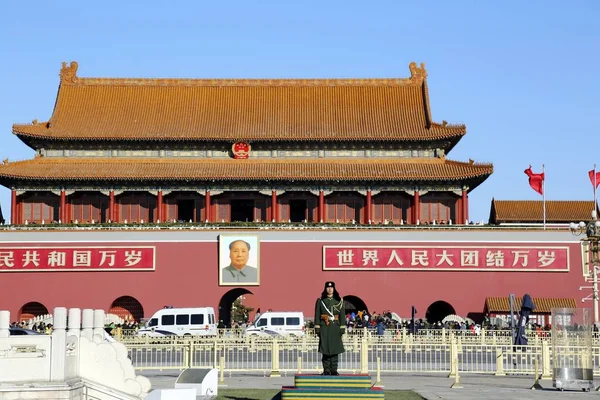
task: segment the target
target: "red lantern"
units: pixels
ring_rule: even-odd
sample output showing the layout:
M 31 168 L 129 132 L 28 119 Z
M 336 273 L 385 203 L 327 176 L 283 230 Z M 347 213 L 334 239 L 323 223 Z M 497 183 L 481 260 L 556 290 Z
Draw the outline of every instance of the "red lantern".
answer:
M 235 160 L 236 159 L 248 159 L 251 148 L 250 144 L 249 144 L 245 142 L 237 142 L 232 145 L 232 152 Z

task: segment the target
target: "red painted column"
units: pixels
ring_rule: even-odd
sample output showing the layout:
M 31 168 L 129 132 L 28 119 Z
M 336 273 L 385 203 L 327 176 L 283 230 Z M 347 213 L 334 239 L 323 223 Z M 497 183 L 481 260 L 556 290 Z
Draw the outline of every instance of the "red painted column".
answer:
M 325 222 L 325 209 L 324 194 L 323 190 L 320 190 L 319 195 L 319 222 Z
M 467 223 L 469 221 L 468 210 L 468 197 L 467 190 L 465 189 L 463 189 L 462 193 L 462 197 L 463 217 L 463 223 Z
M 277 199 L 277 195 L 276 190 L 272 190 L 271 209 L 271 216 L 273 221 L 278 222 L 279 220 Z
M 205 197 L 205 219 L 209 221 L 207 222 L 212 222 L 211 215 L 211 199 L 210 190 L 206 190 Z
M 153 222 L 155 222 L 160 221 L 164 223 L 162 213 L 163 215 L 163 194 L 162 190 L 159 190 L 157 194 L 157 212 Z
M 116 222 L 115 219 L 115 199 L 114 190 L 110 190 L 109 195 L 109 218 L 112 222 Z
M 414 198 L 414 203 L 413 208 L 414 214 L 412 223 L 415 224 L 417 223 L 417 220 L 420 220 L 420 210 L 421 212 L 420 196 L 419 191 L 415 191 Z
M 66 203 L 66 194 L 65 190 L 61 190 L 60 195 L 60 197 L 59 218 L 61 219 L 62 223 L 66 223 L 67 216 Z
M 366 199 L 365 223 L 368 224 L 372 221 L 371 213 L 372 211 L 372 194 L 371 189 L 367 190 Z
M 17 194 L 15 189 L 12 189 L 11 194 L 11 224 L 16 225 L 14 224 L 19 224 L 17 214 L 18 216 L 17 203 Z

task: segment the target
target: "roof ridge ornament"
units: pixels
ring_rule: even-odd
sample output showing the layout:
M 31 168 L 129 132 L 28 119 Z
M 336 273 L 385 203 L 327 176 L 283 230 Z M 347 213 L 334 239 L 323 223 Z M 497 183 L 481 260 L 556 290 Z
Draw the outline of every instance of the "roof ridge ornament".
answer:
M 411 80 L 420 81 L 422 81 L 426 79 L 427 75 L 424 62 L 420 63 L 420 68 L 419 65 L 418 67 L 416 62 L 412 62 L 409 64 L 409 68 L 411 73 Z
M 78 64 L 75 60 L 70 62 L 69 66 L 67 66 L 67 62 L 62 61 L 62 67 L 60 73 L 61 83 L 72 84 L 76 83 L 78 78 L 76 74 L 78 68 Z

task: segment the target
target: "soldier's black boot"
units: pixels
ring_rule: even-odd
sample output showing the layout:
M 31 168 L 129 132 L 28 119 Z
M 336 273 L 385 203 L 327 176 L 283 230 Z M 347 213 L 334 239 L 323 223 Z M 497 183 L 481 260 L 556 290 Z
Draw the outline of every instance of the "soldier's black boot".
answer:
M 323 371 L 322 375 L 331 375 L 331 361 L 330 363 L 331 357 L 327 355 L 323 355 L 322 358 Z
M 331 375 L 339 376 L 338 369 L 338 354 L 331 356 L 330 363 L 330 367 Z

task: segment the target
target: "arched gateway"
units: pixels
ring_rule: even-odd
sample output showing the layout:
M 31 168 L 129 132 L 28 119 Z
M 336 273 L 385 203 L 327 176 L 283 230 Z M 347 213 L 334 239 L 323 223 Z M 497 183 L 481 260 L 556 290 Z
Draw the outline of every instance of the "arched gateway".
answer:
M 250 321 L 252 321 L 252 315 L 259 309 L 259 305 L 256 300 L 252 292 L 244 288 L 234 288 L 225 293 L 222 297 L 219 303 L 219 309 L 217 310 L 218 316 L 218 322 L 223 324 L 227 327 L 231 327 L 232 310 L 232 306 L 236 300 L 242 296 L 245 298 L 244 303 L 245 306 L 253 308 L 253 310 L 250 315 Z
M 143 307 L 139 301 L 133 297 L 129 296 L 121 296 L 112 302 L 108 314 L 113 314 L 118 316 L 126 321 L 134 321 L 139 322 L 144 315 Z
M 345 310 L 347 314 L 352 312 L 356 313 L 359 311 L 368 311 L 368 307 L 362 299 L 356 296 L 352 295 L 345 295 L 347 296 L 342 296 L 344 300 L 344 304 Z
M 33 318 L 39 316 L 48 314 L 48 309 L 42 304 L 38 302 L 30 302 L 25 304 L 22 308 L 20 312 L 20 320 L 25 321 Z
M 449 303 L 440 300 L 433 303 L 429 306 L 426 312 L 426 320 L 430 323 L 434 323 L 442 321 L 447 315 L 455 314 L 455 309 Z

